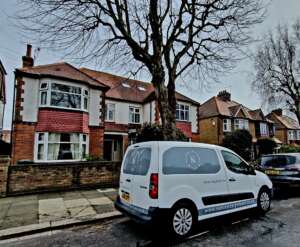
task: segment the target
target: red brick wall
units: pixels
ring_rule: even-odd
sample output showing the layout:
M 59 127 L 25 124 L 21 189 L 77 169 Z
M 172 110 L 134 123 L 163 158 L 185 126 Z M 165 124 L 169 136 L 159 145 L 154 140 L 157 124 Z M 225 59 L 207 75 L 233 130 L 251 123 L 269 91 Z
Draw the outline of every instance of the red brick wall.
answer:
M 89 155 L 98 157 L 103 156 L 104 135 L 104 128 L 102 127 L 91 127 L 90 125 L 89 143 Z
M 188 138 L 192 138 L 192 131 L 191 124 L 190 122 L 176 121 L 176 127 L 180 129 Z
M 34 158 L 34 148 L 35 132 L 35 128 L 36 128 L 35 124 L 27 123 L 16 123 L 15 122 L 13 131 L 12 150 L 12 164 L 14 164 L 19 160 L 33 160 Z
M 75 132 L 84 133 L 89 133 L 88 122 L 89 124 L 89 117 L 87 113 L 83 112 L 77 112 L 53 109 L 40 109 L 38 113 L 38 122 L 37 126 L 36 131 L 44 132 L 77 133 Z

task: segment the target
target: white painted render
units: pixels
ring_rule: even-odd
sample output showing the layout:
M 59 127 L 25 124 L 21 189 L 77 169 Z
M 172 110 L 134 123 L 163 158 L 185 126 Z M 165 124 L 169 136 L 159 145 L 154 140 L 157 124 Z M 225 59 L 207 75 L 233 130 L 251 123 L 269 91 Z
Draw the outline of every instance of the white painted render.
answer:
M 143 105 L 135 103 L 126 102 L 122 102 L 113 100 L 108 100 L 107 98 L 106 103 L 107 104 L 112 103 L 110 104 L 115 104 L 115 118 L 114 122 L 120 124 L 128 124 L 129 122 L 129 107 L 131 106 L 140 108 L 140 119 L 142 124 L 144 121 L 144 112 Z
M 20 104 L 23 106 L 23 110 L 21 111 L 21 115 L 24 122 L 37 122 L 38 113 L 40 98 L 39 100 L 40 94 L 40 84 L 46 82 L 58 83 L 73 86 L 80 86 L 84 90 L 89 90 L 89 125 L 94 126 L 99 126 L 101 114 L 101 100 L 102 91 L 95 89 L 89 89 L 86 85 L 78 83 L 74 83 L 62 80 L 50 78 L 36 79 L 29 78 L 25 76 L 23 79 L 25 83 L 23 86 L 24 92 L 21 96 L 23 98 L 23 102 Z M 47 98 L 48 102 L 48 108 L 50 101 L 50 97 Z M 61 109 L 62 108 L 54 107 L 53 108 Z
M 24 90 L 24 93 L 20 96 L 23 98 L 23 102 L 21 102 L 21 106 L 23 106 L 23 110 L 20 113 L 24 122 L 37 122 L 38 109 L 39 91 L 39 79 L 35 79 L 24 77 L 23 79 L 25 84 L 22 86 Z
M 99 126 L 99 124 L 101 121 L 101 110 L 102 102 L 101 104 L 102 99 L 101 97 L 102 93 L 101 90 L 91 89 L 90 90 L 89 96 L 90 94 L 89 101 L 89 125 L 92 126 Z
M 192 133 L 196 133 L 198 131 L 198 127 L 197 114 L 198 114 L 197 112 L 198 108 L 196 106 L 192 105 L 190 105 L 190 119 L 192 127 Z

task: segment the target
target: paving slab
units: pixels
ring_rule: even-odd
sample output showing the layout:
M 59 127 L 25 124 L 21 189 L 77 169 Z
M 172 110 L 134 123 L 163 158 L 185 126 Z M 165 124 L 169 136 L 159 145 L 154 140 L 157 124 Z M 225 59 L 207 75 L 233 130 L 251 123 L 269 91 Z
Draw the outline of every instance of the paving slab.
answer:
M 108 198 L 106 197 L 103 197 L 99 198 L 95 198 L 89 199 L 90 204 L 95 205 L 103 205 L 110 204 L 114 203 Z
M 81 217 L 91 215 L 95 215 L 96 213 L 96 212 L 93 207 L 89 206 L 84 206 L 86 207 L 81 207 L 69 208 L 68 210 L 71 218 L 74 217 Z
M 64 203 L 66 208 L 70 208 L 79 207 L 86 206 L 90 205 L 90 203 L 87 199 L 83 198 L 79 198 L 81 199 L 65 200 L 64 199 Z

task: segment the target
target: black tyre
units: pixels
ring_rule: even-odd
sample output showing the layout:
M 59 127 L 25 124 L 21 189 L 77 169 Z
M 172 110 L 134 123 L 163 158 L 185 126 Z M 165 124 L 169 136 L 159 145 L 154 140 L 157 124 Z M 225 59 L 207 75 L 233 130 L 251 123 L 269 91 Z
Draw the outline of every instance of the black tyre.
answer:
M 177 238 L 178 239 L 183 239 L 190 235 L 195 224 L 197 219 L 195 210 L 193 207 L 186 203 L 179 203 L 179 204 L 175 206 L 172 210 L 169 220 L 169 224 L 171 232 L 171 234 Z
M 267 213 L 270 209 L 271 205 L 271 194 L 269 189 L 264 188 L 262 189 L 261 189 L 258 195 L 257 202 L 257 206 L 259 213 L 263 214 Z

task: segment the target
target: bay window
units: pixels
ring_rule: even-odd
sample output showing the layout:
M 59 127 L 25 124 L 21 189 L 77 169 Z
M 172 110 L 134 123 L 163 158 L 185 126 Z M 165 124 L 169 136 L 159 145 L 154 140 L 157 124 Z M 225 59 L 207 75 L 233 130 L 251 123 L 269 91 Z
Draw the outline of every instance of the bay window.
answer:
M 231 119 L 224 119 L 223 122 L 223 131 L 226 132 L 230 132 L 231 130 Z
M 106 112 L 105 117 L 107 121 L 115 121 L 115 104 L 109 103 L 107 104 L 106 105 Z
M 176 106 L 176 120 L 183 121 L 189 121 L 189 105 L 177 103 Z
M 89 91 L 81 87 L 58 83 L 50 82 L 42 82 L 40 85 L 40 106 L 46 106 L 71 109 L 86 110 L 88 109 L 88 97 Z
M 234 128 L 237 129 L 247 129 L 248 131 L 249 127 L 249 121 L 246 119 L 235 119 L 234 122 Z
M 36 155 L 35 159 L 38 161 L 48 161 L 71 160 L 80 160 L 84 158 L 88 153 L 88 137 L 86 134 L 74 133 L 54 133 L 42 132 L 36 134 Z
M 137 107 L 130 106 L 129 109 L 129 122 L 132 123 L 140 123 L 141 119 L 140 118 L 140 109 L 141 108 Z
M 260 123 L 260 135 L 263 136 L 267 136 L 268 134 L 268 127 L 266 123 Z

